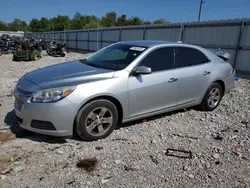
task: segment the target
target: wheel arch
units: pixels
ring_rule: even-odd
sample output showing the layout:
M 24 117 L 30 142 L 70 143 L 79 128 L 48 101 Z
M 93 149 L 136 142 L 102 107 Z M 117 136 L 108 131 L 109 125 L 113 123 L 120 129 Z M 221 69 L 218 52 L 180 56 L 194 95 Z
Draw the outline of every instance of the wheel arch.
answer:
M 217 80 L 216 80 L 212 83 L 219 83 L 221 85 L 223 92 L 222 97 L 225 93 L 225 84 L 223 80 L 219 79 Z
M 116 97 L 109 95 L 99 95 L 101 96 L 96 96 L 87 100 L 87 101 L 83 103 L 77 111 L 75 115 L 74 126 L 73 128 L 75 129 L 75 123 L 78 113 L 82 108 L 84 106 L 90 102 L 96 100 L 101 99 L 105 99 L 111 102 L 116 106 L 118 113 L 118 124 L 120 124 L 122 122 L 124 111 L 123 107 L 121 103 Z

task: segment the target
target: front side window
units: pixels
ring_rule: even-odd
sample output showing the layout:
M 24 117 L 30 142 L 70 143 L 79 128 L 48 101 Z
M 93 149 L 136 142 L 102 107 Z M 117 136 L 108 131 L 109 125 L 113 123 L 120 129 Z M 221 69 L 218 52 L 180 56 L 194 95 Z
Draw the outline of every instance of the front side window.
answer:
M 174 51 L 173 47 L 165 47 L 163 48 L 157 49 L 148 54 L 142 61 L 140 64 L 140 66 L 146 66 L 151 68 L 152 70 L 152 72 L 160 71 L 172 69 L 174 68 Z
M 93 66 L 100 68 L 115 70 L 121 70 L 125 68 L 134 60 L 144 51 L 146 50 L 146 47 L 130 45 L 128 44 L 116 44 L 106 48 L 96 53 L 85 60 L 84 63 Z
M 208 62 L 209 62 L 209 60 L 203 53 L 196 49 L 187 47 L 176 47 L 176 53 L 177 51 L 176 60 L 176 67 L 185 67 L 189 66 L 198 65 Z

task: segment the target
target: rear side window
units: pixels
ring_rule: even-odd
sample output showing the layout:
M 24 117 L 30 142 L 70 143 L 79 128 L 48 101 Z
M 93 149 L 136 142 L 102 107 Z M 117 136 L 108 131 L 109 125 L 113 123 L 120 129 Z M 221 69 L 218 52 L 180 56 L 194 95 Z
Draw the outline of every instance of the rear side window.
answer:
M 152 70 L 152 72 L 160 71 L 172 69 L 174 68 L 174 48 L 170 47 L 167 47 L 163 48 L 157 49 L 148 54 L 142 61 L 140 64 L 140 66 L 146 66 L 151 68 Z
M 193 48 L 183 47 L 177 47 L 176 49 L 177 53 L 176 58 L 177 59 L 176 63 L 176 67 L 185 67 L 189 66 L 198 65 L 208 62 L 209 62 L 209 59 L 201 52 L 200 51 Z

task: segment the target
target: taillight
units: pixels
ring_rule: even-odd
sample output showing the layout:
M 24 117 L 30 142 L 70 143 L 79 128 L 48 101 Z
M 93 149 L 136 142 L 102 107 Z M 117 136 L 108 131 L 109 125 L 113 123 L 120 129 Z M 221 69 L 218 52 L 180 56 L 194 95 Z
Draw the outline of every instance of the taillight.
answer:
M 219 57 L 225 61 L 226 62 L 230 62 L 228 61 L 229 59 L 228 58 L 221 56 L 218 55 L 218 57 Z

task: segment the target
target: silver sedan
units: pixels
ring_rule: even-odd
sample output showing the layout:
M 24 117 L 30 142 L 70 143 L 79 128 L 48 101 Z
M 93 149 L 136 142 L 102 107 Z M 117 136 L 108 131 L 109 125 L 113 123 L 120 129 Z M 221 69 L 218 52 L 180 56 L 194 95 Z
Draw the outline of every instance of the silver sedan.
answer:
M 21 127 L 31 131 L 43 134 L 57 136 L 72 136 L 74 128 L 79 136 L 85 140 L 96 140 L 107 136 L 119 125 L 126 122 L 159 114 L 166 112 L 199 105 L 202 110 L 212 111 L 219 105 L 223 96 L 234 84 L 235 71 L 230 64 L 226 55 L 213 53 L 209 50 L 197 46 L 180 43 L 159 41 L 149 41 L 129 41 L 116 43 L 104 48 L 85 59 L 55 65 L 36 70 L 25 75 L 19 80 L 15 89 L 15 111 Z

